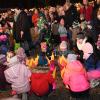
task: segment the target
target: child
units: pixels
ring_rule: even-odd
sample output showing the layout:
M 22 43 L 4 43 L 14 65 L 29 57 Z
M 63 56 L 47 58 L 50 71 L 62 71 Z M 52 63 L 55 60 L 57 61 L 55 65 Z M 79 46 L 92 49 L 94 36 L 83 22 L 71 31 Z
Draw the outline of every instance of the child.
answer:
M 17 49 L 16 54 L 17 57 L 21 63 L 25 63 L 26 57 L 25 50 L 24 49 L 20 47 L 20 48 Z
M 60 44 L 59 49 L 59 54 L 60 54 L 58 59 L 58 63 L 61 70 L 65 67 L 67 63 L 66 60 L 65 55 L 66 57 L 68 53 L 67 50 L 67 45 L 66 41 L 62 41 Z
M 58 31 L 60 35 L 60 37 L 61 43 L 63 41 L 67 41 L 67 31 L 65 27 L 64 26 L 65 23 L 63 18 L 61 18 L 60 21 Z
M 62 41 L 60 44 L 59 49 L 59 54 L 62 55 L 66 56 L 73 51 L 69 50 L 68 45 L 66 41 Z
M 48 95 L 53 89 L 53 84 L 55 81 L 52 75 L 52 72 L 48 70 L 50 70 L 49 67 L 39 67 L 41 66 L 37 67 L 36 68 L 32 70 L 31 83 L 31 91 L 36 95 L 40 97 L 47 96 L 48 96 Z
M 77 60 L 77 56 L 74 54 L 68 54 L 67 61 L 67 65 L 65 69 L 65 72 L 63 77 L 63 81 L 66 87 L 67 88 L 68 88 L 71 94 L 71 97 L 74 98 L 79 98 L 83 97 L 88 98 L 89 88 L 90 88 L 87 75 L 85 69 L 84 70 L 83 66 L 80 61 Z
M 100 55 L 99 57 L 100 54 L 96 48 L 95 43 L 94 45 L 93 41 L 89 40 L 90 39 L 83 34 L 85 33 L 79 32 L 81 33 L 77 34 L 77 45 L 78 49 L 82 51 L 83 53 L 83 57 L 85 66 L 87 70 L 87 71 L 95 69 L 99 69 L 100 68 L 99 64 L 100 66 Z
M 69 51 L 67 44 L 67 42 L 66 41 L 62 41 L 60 44 L 59 49 L 59 55 L 58 64 L 60 68 L 61 72 L 61 76 L 63 77 L 63 73 L 65 68 L 67 64 L 67 60 L 66 57 L 68 54 L 74 52 L 70 50 Z
M 83 56 L 84 62 L 88 75 L 88 77 L 90 81 L 91 88 L 95 87 L 95 86 L 99 85 L 99 84 L 98 80 L 95 79 L 100 78 L 100 60 L 99 56 L 100 58 L 98 50 L 96 48 L 92 43 L 93 42 L 89 42 L 88 37 L 84 36 L 84 34 L 83 33 L 79 33 L 77 36 L 77 46 L 79 50 L 83 51 Z
M 24 64 L 20 63 L 20 62 L 17 57 L 18 56 L 15 56 L 13 52 L 9 51 L 11 52 L 7 52 L 7 62 L 8 70 L 7 68 L 4 72 L 7 82 L 11 83 L 12 90 L 12 94 L 16 95 L 21 94 L 22 94 L 22 100 L 27 100 L 27 93 L 30 89 L 30 86 L 29 79 L 31 75 L 31 72 L 30 71 Z

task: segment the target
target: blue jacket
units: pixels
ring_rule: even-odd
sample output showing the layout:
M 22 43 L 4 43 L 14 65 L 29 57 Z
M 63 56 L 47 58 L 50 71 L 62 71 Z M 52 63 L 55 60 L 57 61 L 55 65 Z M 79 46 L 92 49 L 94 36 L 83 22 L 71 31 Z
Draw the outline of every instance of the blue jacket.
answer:
M 100 61 L 99 59 L 96 63 L 93 57 L 93 55 L 91 55 L 84 63 L 87 70 L 100 69 Z

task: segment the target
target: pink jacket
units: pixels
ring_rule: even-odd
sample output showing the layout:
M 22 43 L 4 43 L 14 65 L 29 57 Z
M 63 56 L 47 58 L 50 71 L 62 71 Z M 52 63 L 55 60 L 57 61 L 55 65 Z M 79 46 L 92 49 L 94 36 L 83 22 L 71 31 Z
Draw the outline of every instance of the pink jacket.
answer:
M 92 70 L 87 72 L 87 73 L 89 80 L 94 79 L 100 79 L 100 70 L 96 69 L 97 70 Z
M 64 84 L 69 86 L 69 89 L 74 92 L 81 92 L 86 90 L 89 89 L 90 86 L 89 85 L 88 78 L 85 70 L 84 69 L 82 64 L 77 60 L 75 61 L 73 61 L 69 63 L 68 64 L 65 71 L 63 79 Z
M 24 92 L 28 92 L 30 89 L 29 77 L 31 76 L 31 72 L 30 71 L 25 65 L 18 62 L 19 61 L 15 61 L 8 65 L 10 67 L 8 69 L 4 71 L 5 76 L 7 81 L 10 83 L 11 83 L 12 89 L 13 90 L 17 92 L 19 94 Z

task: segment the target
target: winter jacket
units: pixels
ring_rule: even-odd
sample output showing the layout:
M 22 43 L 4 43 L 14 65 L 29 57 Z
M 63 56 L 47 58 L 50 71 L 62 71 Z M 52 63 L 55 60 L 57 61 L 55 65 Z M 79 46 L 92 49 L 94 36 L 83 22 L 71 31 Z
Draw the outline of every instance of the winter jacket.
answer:
M 31 76 L 31 73 L 29 69 L 23 64 L 22 64 L 18 61 L 16 56 L 12 58 L 13 60 L 12 59 L 10 64 L 8 64 L 9 68 L 6 70 L 4 72 L 7 82 L 11 83 L 12 90 L 16 91 L 18 94 L 25 92 L 28 92 L 30 89 L 29 77 Z
M 24 11 L 21 11 L 17 17 L 17 19 L 18 20 L 14 21 L 13 32 L 13 34 L 14 32 L 13 37 L 16 41 L 16 43 L 18 43 L 24 41 L 31 41 L 32 40 L 31 37 L 30 30 L 31 26 L 27 15 Z M 23 31 L 24 33 L 22 38 L 20 32 Z
M 31 91 L 35 93 L 36 95 L 41 96 L 46 95 L 49 91 L 49 86 L 53 84 L 52 83 L 54 82 L 54 80 L 50 72 L 45 73 L 45 72 L 40 73 L 42 72 L 37 73 L 39 72 L 35 73 L 32 73 L 31 80 Z
M 93 54 L 91 55 L 90 56 L 86 61 L 85 59 L 85 65 L 87 70 L 91 70 L 100 69 L 100 61 L 99 59 L 96 63 L 93 56 Z
M 60 25 L 59 26 L 58 31 L 61 37 L 62 36 L 66 36 L 67 38 L 67 31 L 65 27 Z
M 39 18 L 39 14 L 33 14 L 32 19 L 32 23 L 35 25 L 33 26 L 37 26 L 38 18 Z
M 77 60 L 75 61 L 73 61 L 67 64 L 64 75 L 63 80 L 64 84 L 69 86 L 69 89 L 74 92 L 81 92 L 86 90 L 89 89 L 89 84 L 87 75 L 81 63 Z
M 87 8 L 83 7 L 80 9 L 80 14 L 83 14 L 85 17 L 86 21 L 91 21 L 93 8 L 90 4 Z

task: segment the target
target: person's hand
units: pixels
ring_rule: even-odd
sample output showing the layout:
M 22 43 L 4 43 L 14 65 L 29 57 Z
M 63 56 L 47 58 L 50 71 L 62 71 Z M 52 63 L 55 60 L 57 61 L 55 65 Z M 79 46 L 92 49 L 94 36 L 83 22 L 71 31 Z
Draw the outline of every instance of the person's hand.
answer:
M 66 85 L 66 88 L 69 89 L 69 87 L 70 86 Z
M 22 39 L 24 32 L 23 31 L 20 32 L 21 37 Z

